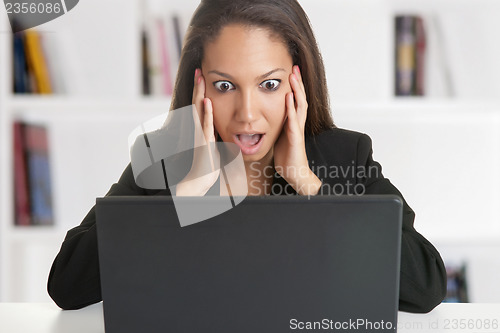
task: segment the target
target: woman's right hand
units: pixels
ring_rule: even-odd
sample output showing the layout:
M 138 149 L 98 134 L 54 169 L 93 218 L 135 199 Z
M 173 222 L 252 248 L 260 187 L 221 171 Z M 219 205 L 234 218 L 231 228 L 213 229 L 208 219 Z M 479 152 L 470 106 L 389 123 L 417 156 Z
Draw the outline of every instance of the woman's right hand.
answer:
M 213 119 L 213 107 L 210 99 L 205 97 L 206 85 L 204 78 L 200 69 L 196 69 L 195 73 L 192 103 L 194 106 L 193 110 L 194 130 L 194 149 L 192 166 L 189 172 L 180 183 L 176 186 L 176 196 L 203 196 L 215 183 L 219 177 L 220 169 L 219 163 L 220 159 L 220 155 L 216 145 L 216 140 L 215 129 Z

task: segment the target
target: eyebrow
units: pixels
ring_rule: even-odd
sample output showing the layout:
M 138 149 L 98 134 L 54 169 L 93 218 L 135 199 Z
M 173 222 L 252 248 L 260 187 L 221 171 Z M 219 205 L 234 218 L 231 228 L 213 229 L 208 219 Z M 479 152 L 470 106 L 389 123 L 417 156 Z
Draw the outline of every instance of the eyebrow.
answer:
M 274 73 L 280 71 L 286 71 L 282 68 L 276 68 L 262 75 L 257 77 L 259 79 L 264 79 L 268 77 Z M 218 75 L 229 79 L 234 80 L 234 79 L 230 74 L 224 73 L 216 70 L 212 70 L 208 72 L 208 74 L 213 73 Z

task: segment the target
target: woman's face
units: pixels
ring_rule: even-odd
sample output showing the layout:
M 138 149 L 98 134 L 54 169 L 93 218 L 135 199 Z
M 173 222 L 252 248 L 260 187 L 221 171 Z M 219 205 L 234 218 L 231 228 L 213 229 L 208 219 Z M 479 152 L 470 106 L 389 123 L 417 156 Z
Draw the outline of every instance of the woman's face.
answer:
M 269 163 L 273 155 L 273 146 L 280 134 L 285 120 L 285 95 L 292 90 L 288 80 L 292 72 L 293 62 L 284 43 L 270 36 L 269 31 L 263 28 L 247 27 L 240 25 L 228 25 L 222 29 L 217 39 L 205 46 L 202 64 L 202 71 L 206 84 L 206 97 L 211 99 L 213 105 L 214 123 L 216 130 L 224 142 L 234 142 L 240 147 L 245 162 L 261 161 Z

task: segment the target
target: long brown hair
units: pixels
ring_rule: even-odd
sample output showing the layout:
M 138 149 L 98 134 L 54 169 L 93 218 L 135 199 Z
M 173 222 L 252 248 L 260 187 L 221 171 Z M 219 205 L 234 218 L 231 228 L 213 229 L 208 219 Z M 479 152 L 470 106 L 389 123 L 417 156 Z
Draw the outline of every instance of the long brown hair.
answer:
M 196 68 L 201 68 L 205 43 L 215 40 L 222 28 L 229 24 L 235 23 L 266 28 L 273 34 L 279 37 L 287 46 L 294 64 L 299 66 L 302 75 L 308 102 L 308 112 L 305 128 L 305 135 L 315 135 L 327 129 L 335 127 L 330 112 L 328 93 L 323 62 L 316 40 L 307 16 L 297 0 L 202 0 L 193 15 L 185 38 L 171 104 L 171 109 L 177 109 L 191 104 L 194 81 L 194 73 Z

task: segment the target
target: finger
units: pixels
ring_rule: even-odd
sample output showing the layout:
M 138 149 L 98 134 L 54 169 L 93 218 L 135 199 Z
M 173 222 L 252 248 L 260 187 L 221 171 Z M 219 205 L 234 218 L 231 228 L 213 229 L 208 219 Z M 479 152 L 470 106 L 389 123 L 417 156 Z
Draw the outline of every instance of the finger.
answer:
M 297 93 L 299 92 L 303 94 L 304 97 L 306 97 L 306 93 L 305 88 L 301 74 L 298 66 L 294 66 L 292 75 L 294 76 L 295 82 L 297 82 Z M 308 100 L 306 99 L 305 99 L 306 101 Z
M 213 119 L 213 107 L 210 99 L 209 98 L 205 98 L 203 99 L 204 107 L 204 114 L 203 129 L 207 142 L 215 142 L 215 137 Z
M 295 65 L 293 69 L 296 76 L 300 84 L 301 88 L 304 92 L 305 94 L 305 87 L 303 83 L 303 81 L 302 74 L 298 65 Z
M 203 125 L 203 99 L 205 96 L 205 83 L 202 74 L 201 70 L 197 68 L 195 72 L 194 84 L 192 102 L 195 105 L 201 125 Z
M 300 84 L 296 75 L 293 72 L 290 76 L 290 83 L 295 97 L 296 111 L 301 124 L 305 124 L 305 122 L 307 115 L 307 110 L 308 106 L 307 102 L 307 98 L 304 90 Z
M 288 93 L 286 96 L 286 108 L 288 120 L 287 121 L 288 130 L 294 133 L 298 131 L 298 119 L 294 101 L 294 93 L 292 92 L 293 93 Z
M 203 99 L 204 109 L 204 116 L 203 129 L 207 143 L 208 147 L 209 157 L 211 169 L 213 171 L 217 169 L 217 164 L 215 160 L 216 156 L 215 145 L 215 138 L 213 120 L 213 109 L 211 101 L 208 97 Z

